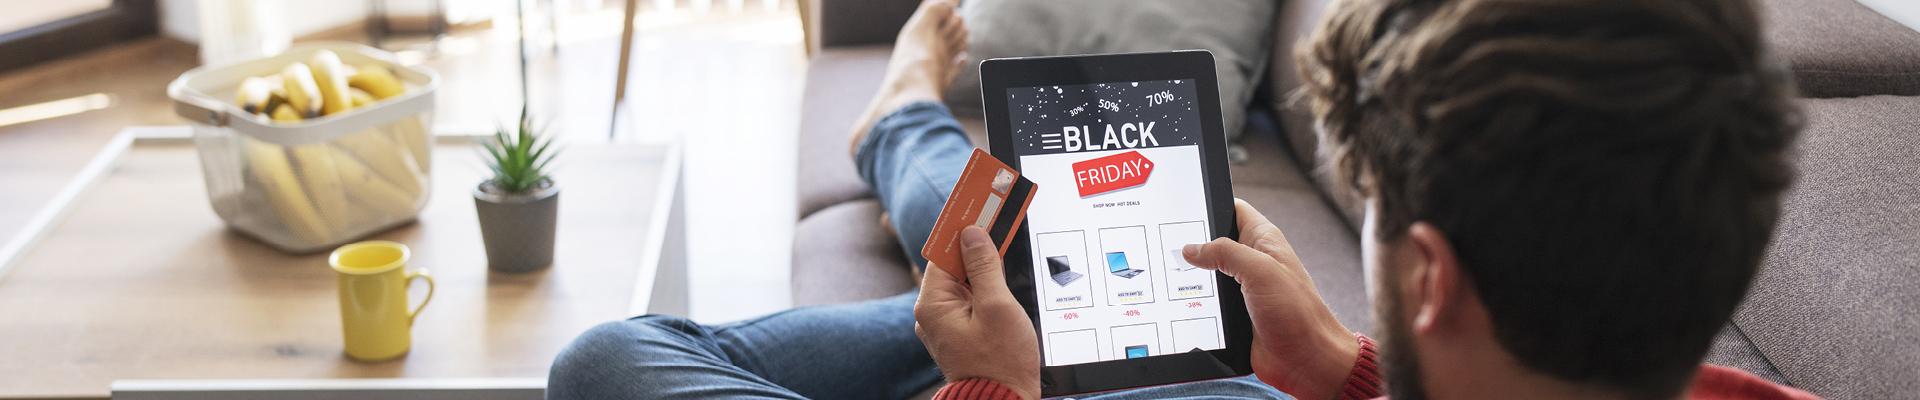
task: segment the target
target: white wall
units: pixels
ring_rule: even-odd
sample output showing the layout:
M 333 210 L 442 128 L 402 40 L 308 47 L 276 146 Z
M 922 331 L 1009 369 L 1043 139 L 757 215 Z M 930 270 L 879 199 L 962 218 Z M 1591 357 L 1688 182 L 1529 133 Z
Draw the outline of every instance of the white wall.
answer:
M 55 1 L 33 0 L 0 0 L 0 10 L 7 10 L 0 14 L 0 32 L 11 32 L 66 18 L 104 9 L 111 5 L 111 0 L 69 0 Z
M 307 1 L 290 0 L 281 2 L 280 8 L 291 36 L 298 37 L 349 24 L 364 19 L 367 13 L 367 3 L 363 1 L 341 0 Z
M 298 37 L 357 22 L 366 17 L 368 3 L 363 0 L 326 0 L 314 1 L 292 0 L 231 0 L 236 1 L 258 1 L 279 9 L 277 21 L 284 24 L 291 36 Z M 160 0 L 161 31 L 164 35 L 192 43 L 200 42 L 199 19 L 200 0 Z M 432 5 L 431 0 L 386 0 L 389 14 L 399 16 L 431 14 Z M 475 3 L 495 3 L 495 0 L 445 0 L 453 8 Z
M 158 5 L 160 22 L 160 30 L 163 35 L 191 43 L 199 43 L 199 23 L 196 0 L 160 0 Z

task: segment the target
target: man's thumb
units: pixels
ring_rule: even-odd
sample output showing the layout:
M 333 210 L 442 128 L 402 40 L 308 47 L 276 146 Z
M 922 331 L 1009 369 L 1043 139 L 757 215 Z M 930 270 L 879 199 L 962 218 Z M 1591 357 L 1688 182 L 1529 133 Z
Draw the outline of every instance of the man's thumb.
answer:
M 973 290 L 1007 290 L 1004 281 L 1001 256 L 996 245 L 983 229 L 970 226 L 963 229 L 960 235 L 963 260 L 968 280 Z

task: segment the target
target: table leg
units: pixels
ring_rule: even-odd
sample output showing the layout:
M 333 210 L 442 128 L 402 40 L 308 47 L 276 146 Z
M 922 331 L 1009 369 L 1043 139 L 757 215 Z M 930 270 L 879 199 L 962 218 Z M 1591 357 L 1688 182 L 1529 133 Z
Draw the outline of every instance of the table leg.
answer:
M 624 102 L 627 87 L 634 33 L 634 23 L 637 11 L 637 0 L 625 0 L 625 5 L 622 36 L 621 36 L 615 96 L 612 106 L 609 129 L 609 140 L 613 139 L 616 132 L 620 106 Z

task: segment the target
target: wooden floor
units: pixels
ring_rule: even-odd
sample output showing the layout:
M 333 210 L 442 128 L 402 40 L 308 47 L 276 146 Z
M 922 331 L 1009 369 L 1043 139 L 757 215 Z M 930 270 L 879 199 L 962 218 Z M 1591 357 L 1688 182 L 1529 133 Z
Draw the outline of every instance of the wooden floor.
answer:
M 611 140 L 649 142 L 682 141 L 686 148 L 692 316 L 702 321 L 730 321 L 787 307 L 787 269 L 793 217 L 794 133 L 798 119 L 798 97 L 805 63 L 798 17 L 791 2 L 767 10 L 757 4 L 742 10 L 665 10 L 644 8 L 638 20 L 628 104 L 619 112 L 612 105 L 620 25 L 618 9 L 563 17 L 558 31 L 535 30 L 530 41 L 530 107 L 567 146 L 590 146 Z M 110 107 L 80 114 L 0 127 L 0 244 L 11 240 L 118 130 L 131 125 L 182 125 L 165 94 L 165 84 L 199 63 L 194 46 L 158 36 L 0 75 L 0 109 L 98 93 L 110 98 Z M 442 74 L 434 126 L 441 132 L 486 131 L 511 121 L 520 108 L 516 43 L 511 23 L 496 29 L 467 30 L 441 40 L 435 52 L 420 39 L 390 43 L 404 59 L 416 60 Z M 359 30 L 348 28 L 305 39 L 365 41 Z M 128 199 L 132 201 L 205 201 L 200 199 Z

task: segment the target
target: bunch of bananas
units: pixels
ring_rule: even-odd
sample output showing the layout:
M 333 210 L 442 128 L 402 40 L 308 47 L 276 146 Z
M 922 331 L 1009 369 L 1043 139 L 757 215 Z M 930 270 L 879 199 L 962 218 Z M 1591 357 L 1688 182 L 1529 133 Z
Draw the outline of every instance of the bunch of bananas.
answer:
M 367 229 L 414 216 L 423 199 L 430 154 L 428 136 L 419 118 L 407 117 L 396 123 L 341 136 L 324 143 L 284 146 L 242 136 L 248 175 L 259 187 L 283 226 L 301 243 L 315 245 L 335 243 L 366 233 Z M 244 111 L 277 123 L 290 123 L 342 113 L 406 93 L 406 86 L 390 71 L 381 65 L 345 66 L 334 52 L 321 49 L 305 63 L 290 64 L 275 76 L 246 78 L 237 90 L 236 101 Z

